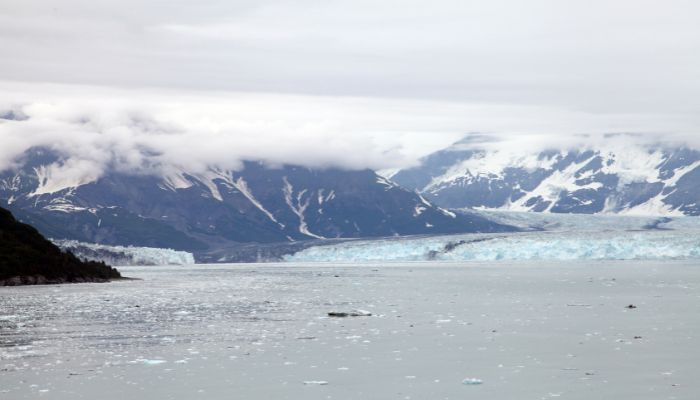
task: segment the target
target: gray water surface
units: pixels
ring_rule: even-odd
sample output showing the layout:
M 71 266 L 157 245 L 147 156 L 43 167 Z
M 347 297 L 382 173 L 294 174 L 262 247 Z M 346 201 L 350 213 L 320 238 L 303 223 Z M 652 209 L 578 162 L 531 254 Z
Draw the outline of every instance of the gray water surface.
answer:
M 143 280 L 93 284 L 0 288 L 0 399 L 468 399 L 700 399 L 697 366 L 700 361 L 700 267 L 694 262 L 635 262 L 468 264 L 427 263 L 360 265 L 303 264 L 225 265 L 174 267 L 123 267 L 122 273 Z M 372 317 L 327 318 L 328 311 L 370 310 Z M 482 384 L 466 385 L 462 381 L 473 378 Z

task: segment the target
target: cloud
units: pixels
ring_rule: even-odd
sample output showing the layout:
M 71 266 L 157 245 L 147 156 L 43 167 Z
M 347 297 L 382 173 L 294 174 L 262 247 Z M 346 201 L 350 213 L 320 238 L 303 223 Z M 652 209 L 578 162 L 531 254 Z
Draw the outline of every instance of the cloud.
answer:
M 0 113 L 11 119 L 0 120 L 0 136 L 3 140 L 0 156 L 0 169 L 8 168 L 28 149 L 39 146 L 53 148 L 67 157 L 83 161 L 81 165 L 95 171 L 113 169 L 138 173 L 164 173 L 174 168 L 200 173 L 212 166 L 227 169 L 239 169 L 243 160 L 261 161 L 270 165 L 295 164 L 318 168 L 326 167 L 383 169 L 415 165 L 421 156 L 445 147 L 462 137 L 469 128 L 488 133 L 490 146 L 524 148 L 570 147 L 612 140 L 601 134 L 610 122 L 593 115 L 536 107 L 467 104 L 439 101 L 249 93 L 119 89 L 70 85 L 48 85 L 0 83 L 0 88 L 13 102 L 0 105 Z M 696 146 L 700 144 L 697 136 L 681 133 L 656 134 L 666 123 L 635 116 L 619 122 L 638 128 L 638 135 L 624 135 L 620 140 L 642 143 L 660 142 Z M 560 135 L 567 126 L 588 127 L 578 135 Z
M 26 0 L 0 6 L 0 45 L 7 56 L 0 65 L 0 109 L 25 113 L 29 120 L 0 122 L 0 168 L 7 168 L 27 146 L 48 145 L 77 158 L 111 168 L 153 172 L 170 165 L 198 171 L 211 163 L 235 169 L 243 159 L 262 160 L 271 164 L 296 163 L 315 167 L 382 168 L 412 165 L 421 156 L 450 144 L 468 132 L 482 132 L 503 137 L 499 145 L 542 147 L 585 142 L 579 135 L 629 131 L 643 135 L 631 141 L 663 141 L 698 146 L 700 138 L 700 25 L 696 24 L 700 3 L 689 0 L 595 0 L 563 2 L 559 0 L 425 1 L 207 0 L 196 2 L 174 1 L 163 7 L 161 3 L 131 0 L 91 2 Z
M 0 44 L 10 56 L 0 67 L 4 79 L 138 87 L 149 86 L 341 96 L 430 98 L 456 101 L 554 105 L 591 112 L 643 112 L 677 113 L 698 109 L 700 30 L 695 17 L 700 11 L 700 4 L 691 0 L 585 0 L 476 1 L 448 0 L 432 3 L 416 0 L 390 1 L 284 1 L 206 0 L 196 3 L 174 2 L 165 8 L 159 3 L 132 0 L 91 2 L 66 0 L 48 6 L 42 0 L 24 0 L 0 10 Z
M 13 101 L 0 104 L 0 114 L 24 116 L 20 119 L 0 119 L 0 135 L 4 142 L 0 152 L 0 169 L 7 168 L 28 149 L 41 146 L 53 148 L 66 156 L 101 164 L 102 168 L 136 172 L 157 172 L 164 168 L 178 168 L 200 173 L 210 166 L 237 169 L 243 160 L 262 161 L 271 165 L 290 163 L 312 167 L 375 168 L 412 164 L 425 148 L 412 138 L 426 138 L 435 133 L 444 137 L 433 137 L 428 148 L 436 149 L 446 145 L 459 136 L 459 130 L 447 126 L 450 121 L 417 112 L 428 105 L 420 102 L 385 102 L 373 99 L 239 93 L 215 93 L 125 90 L 69 85 L 39 85 L 6 83 L 0 85 Z
M 509 154 L 524 154 L 548 150 L 589 150 L 614 153 L 623 158 L 627 154 L 637 154 L 655 150 L 674 149 L 681 147 L 700 150 L 700 136 L 675 133 L 660 134 L 656 133 L 632 133 L 628 132 L 606 133 L 595 132 L 572 135 L 535 134 L 520 135 L 501 133 L 488 134 L 474 133 L 467 135 L 446 149 L 456 151 L 475 149 L 498 151 Z

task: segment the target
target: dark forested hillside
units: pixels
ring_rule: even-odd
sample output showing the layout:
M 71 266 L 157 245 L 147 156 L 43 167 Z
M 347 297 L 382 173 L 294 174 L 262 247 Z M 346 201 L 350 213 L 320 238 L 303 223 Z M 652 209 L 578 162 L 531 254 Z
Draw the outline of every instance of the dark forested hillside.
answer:
M 47 240 L 32 227 L 17 221 L 9 211 L 0 208 L 0 286 L 28 284 L 62 283 L 69 282 L 100 282 L 122 277 L 117 270 L 103 263 L 90 261 L 86 262 L 80 260 L 72 254 L 64 252 Z

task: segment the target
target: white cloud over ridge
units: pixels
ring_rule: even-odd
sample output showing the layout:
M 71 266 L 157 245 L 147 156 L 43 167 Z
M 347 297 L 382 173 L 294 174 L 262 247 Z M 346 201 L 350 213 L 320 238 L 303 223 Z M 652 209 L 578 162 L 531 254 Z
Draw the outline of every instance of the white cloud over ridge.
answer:
M 634 132 L 619 142 L 682 144 L 700 148 L 700 27 L 696 22 L 700 3 L 688 0 L 570 0 L 417 1 L 213 0 L 161 3 L 130 0 L 93 2 L 78 0 L 45 1 L 26 0 L 0 6 L 0 45 L 8 56 L 0 64 L 0 114 L 9 109 L 30 117 L 23 121 L 0 120 L 0 169 L 9 168 L 21 153 L 33 146 L 50 146 L 76 160 L 69 168 L 87 176 L 112 168 L 148 173 L 175 167 L 197 172 L 210 165 L 238 169 L 242 160 L 260 160 L 270 164 L 293 163 L 312 167 L 389 168 L 414 165 L 419 157 L 448 145 L 469 132 L 486 132 L 500 139 L 490 146 L 509 146 L 516 149 L 591 145 L 608 132 Z
M 13 101 L 0 105 L 0 114 L 9 112 L 24 117 L 17 120 L 0 120 L 0 136 L 4 140 L 0 155 L 0 169 L 6 168 L 29 148 L 41 146 L 52 148 L 67 156 L 92 161 L 102 169 L 109 168 L 139 172 L 152 172 L 164 167 L 177 167 L 193 172 L 201 172 L 210 166 L 237 169 L 243 160 L 260 161 L 273 165 L 288 163 L 312 167 L 377 168 L 415 163 L 415 149 L 410 149 L 411 137 L 421 137 L 441 130 L 448 121 L 418 113 L 419 104 L 395 105 L 396 110 L 389 112 L 371 99 L 237 93 L 210 93 L 124 90 L 60 85 L 4 84 L 3 89 Z M 434 145 L 437 149 L 453 139 L 448 137 Z M 404 114 L 411 115 L 409 125 Z M 26 89 L 41 86 L 37 91 Z
M 590 132 L 604 132 L 608 119 L 600 123 L 598 116 L 581 113 L 564 113 L 538 107 L 473 105 L 442 101 L 317 96 L 278 94 L 119 89 L 70 85 L 47 85 L 6 83 L 0 85 L 13 101 L 0 104 L 0 114 L 13 114 L 22 118 L 0 120 L 0 133 L 3 143 L 0 153 L 0 170 L 7 168 L 31 147 L 49 147 L 74 160 L 69 166 L 79 174 L 98 175 L 109 169 L 139 173 L 166 173 L 174 168 L 200 173 L 212 166 L 227 169 L 239 169 L 244 161 L 261 161 L 270 165 L 295 164 L 316 168 L 333 167 L 352 169 L 383 169 L 415 165 L 421 156 L 447 146 L 465 135 L 466 126 L 483 131 L 495 128 L 485 146 L 518 149 L 535 149 L 589 146 L 601 142 L 683 145 L 700 148 L 700 138 L 682 132 L 659 135 L 652 130 L 665 126 L 637 115 L 622 124 L 636 125 L 638 134 L 608 138 L 601 134 L 560 134 L 568 125 L 587 126 Z

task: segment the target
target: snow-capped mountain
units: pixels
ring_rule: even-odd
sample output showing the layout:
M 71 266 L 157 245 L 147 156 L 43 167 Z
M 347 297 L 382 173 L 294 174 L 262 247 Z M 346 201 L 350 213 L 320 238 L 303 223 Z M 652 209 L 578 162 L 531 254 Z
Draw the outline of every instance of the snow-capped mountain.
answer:
M 395 182 L 405 187 L 415 189 L 431 202 L 447 208 L 471 208 L 562 213 L 613 213 L 637 215 L 700 215 L 700 152 L 687 148 L 641 145 L 599 145 L 578 149 L 536 150 L 532 151 L 509 148 L 498 149 L 494 144 L 476 143 L 468 138 L 444 150 L 434 153 L 423 159 L 420 166 L 387 175 Z
M 295 166 L 272 168 L 248 161 L 239 172 L 209 168 L 203 174 L 174 169 L 161 175 L 106 171 L 98 175 L 89 170 L 83 172 L 75 162 L 45 149 L 33 149 L 16 163 L 19 167 L 0 173 L 0 204 L 9 207 L 20 218 L 53 239 L 68 239 L 113 245 L 131 245 L 191 251 L 203 251 L 236 243 L 268 243 L 330 238 L 344 238 L 505 230 L 510 229 L 477 216 L 457 215 L 447 210 L 434 206 L 413 191 L 405 189 L 369 170 L 353 171 L 334 169 L 316 170 Z

